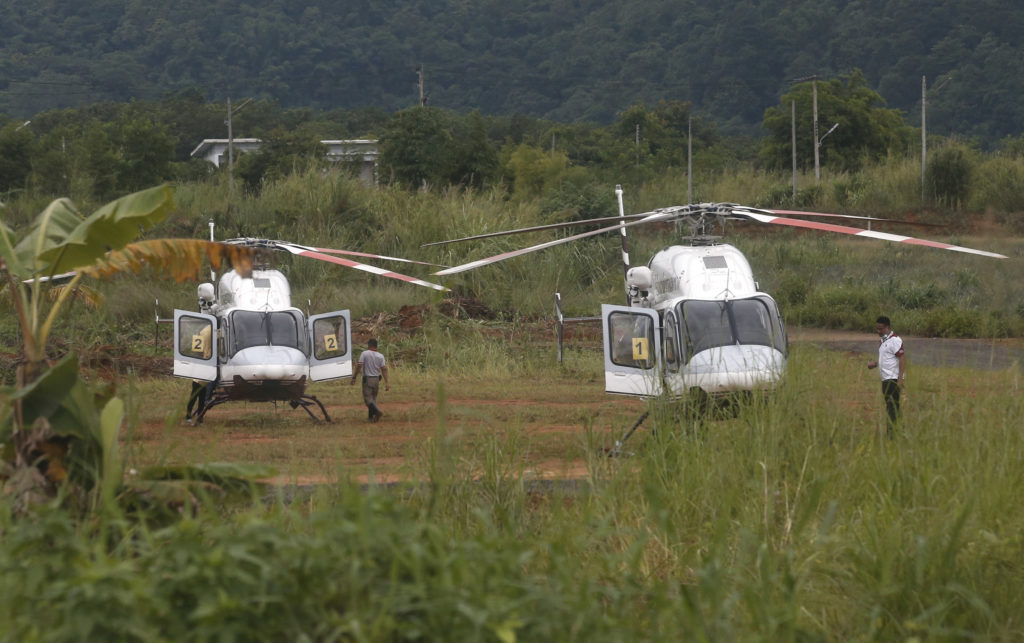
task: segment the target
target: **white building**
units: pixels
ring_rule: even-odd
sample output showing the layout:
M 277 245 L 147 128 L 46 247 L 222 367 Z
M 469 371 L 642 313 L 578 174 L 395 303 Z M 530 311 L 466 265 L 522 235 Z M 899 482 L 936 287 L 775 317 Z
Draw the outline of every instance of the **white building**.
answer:
M 352 139 L 350 140 L 322 140 L 321 143 L 327 147 L 327 160 L 334 162 L 344 162 L 359 163 L 359 178 L 367 183 L 372 184 L 376 182 L 376 170 L 379 154 L 376 139 Z M 189 155 L 194 158 L 201 158 L 218 167 L 227 160 L 227 152 L 229 140 L 225 139 L 204 139 Z M 260 148 L 261 138 L 235 138 L 231 142 L 235 155 L 256 151 Z

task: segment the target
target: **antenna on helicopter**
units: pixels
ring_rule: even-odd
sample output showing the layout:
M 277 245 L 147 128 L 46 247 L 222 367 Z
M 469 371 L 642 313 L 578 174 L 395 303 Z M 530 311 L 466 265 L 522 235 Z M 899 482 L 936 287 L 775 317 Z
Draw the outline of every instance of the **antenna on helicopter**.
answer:
M 623 201 L 623 191 L 621 185 L 617 184 L 614 188 L 618 203 L 620 225 L 619 225 L 621 240 L 622 256 L 624 275 L 628 288 L 628 277 L 630 266 L 630 262 L 628 250 L 626 226 L 625 225 L 625 217 Z M 627 292 L 627 305 L 630 305 L 630 297 Z
M 215 225 L 214 219 L 210 217 L 208 224 L 210 232 L 210 240 L 211 242 L 215 241 L 214 231 Z M 214 282 L 216 281 L 216 274 L 211 264 L 211 281 Z

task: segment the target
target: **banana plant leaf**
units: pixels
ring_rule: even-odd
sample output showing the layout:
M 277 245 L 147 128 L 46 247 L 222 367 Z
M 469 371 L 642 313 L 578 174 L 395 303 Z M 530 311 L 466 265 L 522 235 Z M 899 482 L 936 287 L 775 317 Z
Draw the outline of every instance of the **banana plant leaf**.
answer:
M 33 253 L 37 259 L 36 270 L 54 274 L 75 270 L 92 265 L 108 252 L 122 249 L 139 236 L 140 230 L 149 229 L 167 216 L 172 204 L 172 188 L 164 185 L 127 195 L 105 205 L 84 220 L 78 218 L 76 225 L 71 229 L 70 204 L 64 209 L 58 208 L 48 217 L 49 208 L 40 217 L 32 232 L 18 244 L 19 252 Z

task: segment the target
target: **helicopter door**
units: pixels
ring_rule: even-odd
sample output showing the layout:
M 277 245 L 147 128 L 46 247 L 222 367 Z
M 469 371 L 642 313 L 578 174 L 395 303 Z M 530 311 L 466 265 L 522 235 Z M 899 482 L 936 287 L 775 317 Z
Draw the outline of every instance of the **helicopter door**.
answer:
M 642 396 L 658 396 L 662 388 L 658 351 L 661 344 L 661 332 L 658 313 L 654 310 L 603 304 L 602 309 L 602 324 L 605 364 L 606 392 Z
M 353 370 L 351 336 L 350 311 L 344 310 L 309 317 L 309 335 L 312 339 L 312 350 L 310 356 L 310 379 L 315 382 L 352 376 Z
M 218 355 L 215 349 L 216 326 L 216 317 L 207 314 L 178 310 L 174 310 L 174 354 L 173 375 L 205 381 L 215 381 L 218 375 Z

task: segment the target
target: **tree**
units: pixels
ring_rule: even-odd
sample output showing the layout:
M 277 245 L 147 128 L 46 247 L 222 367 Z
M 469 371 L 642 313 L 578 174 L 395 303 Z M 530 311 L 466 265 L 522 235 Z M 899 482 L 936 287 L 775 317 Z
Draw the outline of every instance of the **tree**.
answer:
M 20 122 L 12 122 L 0 129 L 0 193 L 6 193 L 10 191 L 24 188 L 30 172 L 30 162 L 33 146 L 33 136 L 30 130 Z
M 692 116 L 692 105 L 688 102 L 660 100 L 653 110 L 649 110 L 642 104 L 637 104 L 620 113 L 616 122 L 611 128 L 616 142 L 615 148 L 608 153 L 609 161 L 615 155 L 620 171 L 639 166 L 649 171 L 664 172 L 668 168 L 686 167 L 691 133 L 694 151 L 699 152 L 713 146 L 717 140 L 717 134 L 713 125 L 706 123 L 701 118 Z
M 135 118 L 119 126 L 119 153 L 118 184 L 119 189 L 129 191 L 139 190 L 146 186 L 157 184 L 169 178 L 170 166 L 174 151 L 174 142 L 168 132 L 167 127 L 143 118 Z
M 447 184 L 456 164 L 456 147 L 451 131 L 453 123 L 449 114 L 442 109 L 431 107 L 414 107 L 396 113 L 390 120 L 379 138 L 380 152 L 380 163 L 385 174 L 389 174 L 395 182 L 417 188 L 422 186 Z
M 899 110 L 884 108 L 885 102 L 878 93 L 866 86 L 864 76 L 858 69 L 847 75 L 817 83 L 819 126 L 819 140 L 836 122 L 838 126 L 819 148 L 820 163 L 841 171 L 856 170 L 865 160 L 876 160 L 885 156 L 889 151 L 906 149 L 913 136 L 911 128 L 905 125 Z M 813 118 L 813 81 L 807 81 L 793 86 L 790 91 L 783 95 L 779 106 L 766 109 L 762 127 L 769 133 L 762 143 L 761 156 L 767 167 L 774 169 L 790 168 L 792 163 L 791 124 L 791 102 L 796 102 L 797 163 L 802 168 L 813 167 L 814 151 Z
M 282 129 L 275 129 L 262 142 L 259 150 L 240 156 L 236 162 L 236 172 L 249 190 L 258 191 L 264 180 L 272 180 L 286 177 L 298 169 L 303 169 L 313 164 L 322 164 L 326 162 L 327 148 L 315 138 L 286 131 Z
M 465 131 L 456 137 L 454 166 L 451 178 L 457 183 L 474 187 L 481 187 L 496 174 L 498 166 L 498 152 L 488 139 L 486 126 L 480 112 L 475 110 L 467 116 L 463 125 L 460 129 Z
M 567 157 L 561 152 L 548 153 L 539 149 L 522 143 L 512 151 L 507 164 L 513 176 L 513 194 L 518 198 L 533 198 L 541 195 L 565 175 L 569 165 Z

